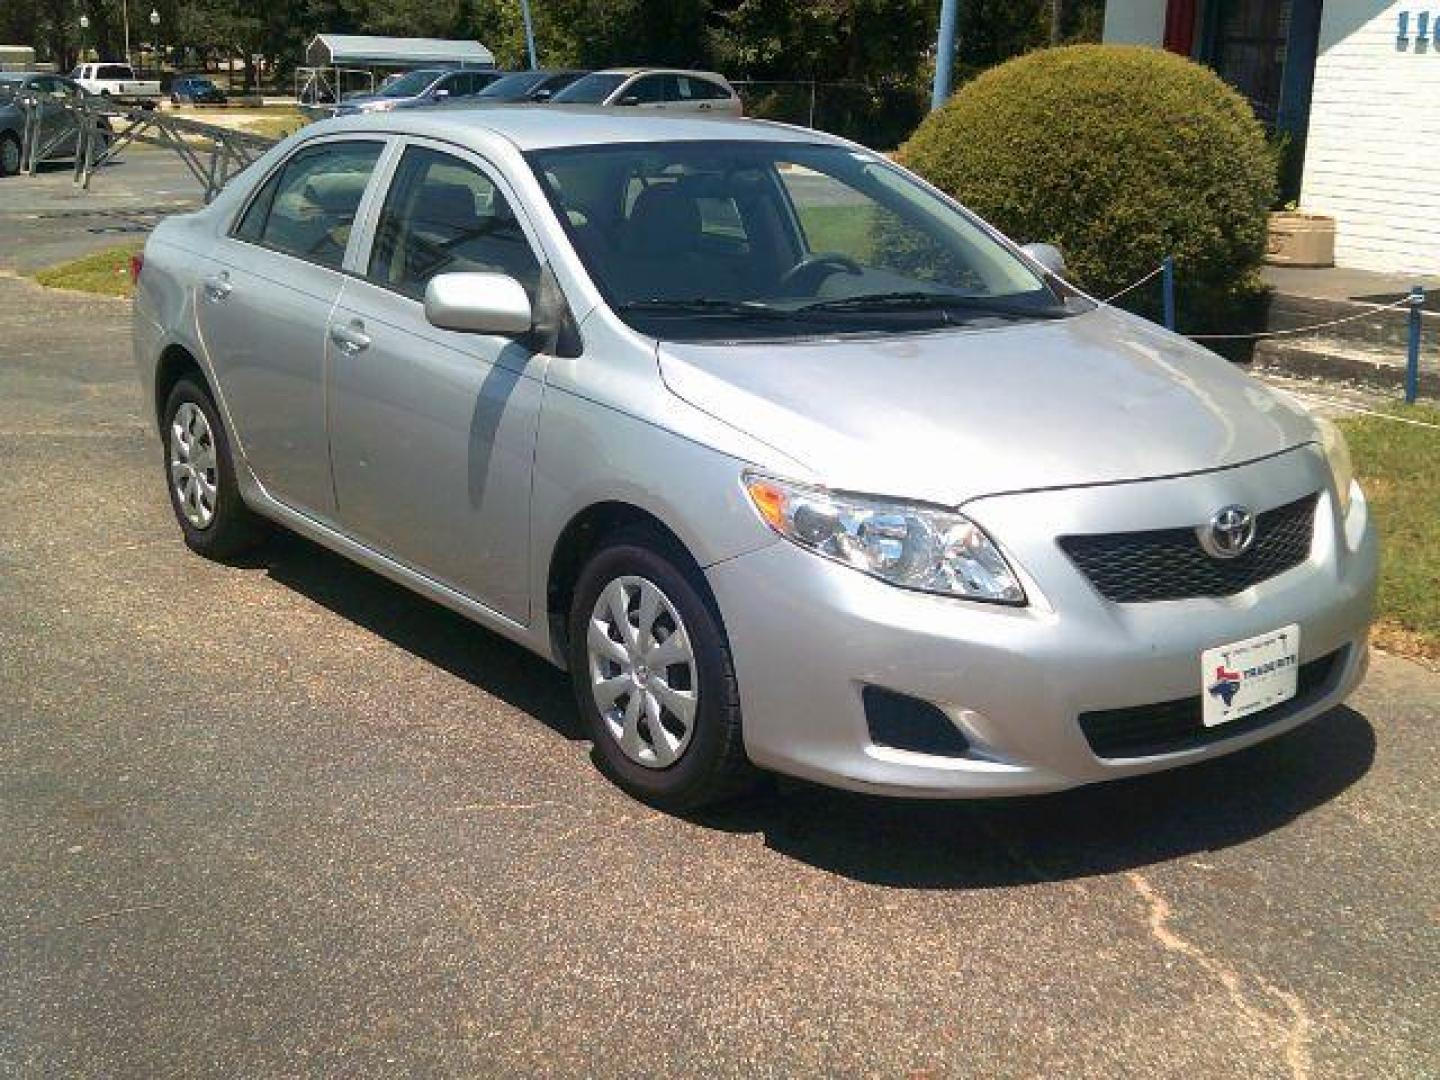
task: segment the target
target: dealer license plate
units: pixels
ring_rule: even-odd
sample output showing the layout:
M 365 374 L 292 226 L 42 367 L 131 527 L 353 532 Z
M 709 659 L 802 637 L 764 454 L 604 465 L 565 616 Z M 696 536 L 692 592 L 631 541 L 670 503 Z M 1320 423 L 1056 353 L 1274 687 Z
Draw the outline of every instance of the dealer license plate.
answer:
M 1300 627 L 1293 625 L 1237 642 L 1205 650 L 1201 656 L 1201 679 L 1204 726 L 1213 727 L 1239 719 L 1293 698 L 1297 692 L 1300 640 Z

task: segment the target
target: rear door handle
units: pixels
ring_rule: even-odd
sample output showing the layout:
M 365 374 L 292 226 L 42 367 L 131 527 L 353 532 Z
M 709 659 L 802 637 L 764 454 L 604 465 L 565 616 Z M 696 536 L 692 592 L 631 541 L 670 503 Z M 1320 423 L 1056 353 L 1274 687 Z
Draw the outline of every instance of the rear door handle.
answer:
M 342 352 L 351 355 L 357 354 L 370 346 L 371 338 L 363 332 L 365 324 L 357 319 L 347 324 L 331 324 L 329 334 L 332 341 Z
M 203 283 L 204 292 L 207 299 L 213 302 L 220 302 L 226 300 L 232 292 L 233 287 L 228 278 L 228 273 L 223 272 L 219 275 L 206 278 Z

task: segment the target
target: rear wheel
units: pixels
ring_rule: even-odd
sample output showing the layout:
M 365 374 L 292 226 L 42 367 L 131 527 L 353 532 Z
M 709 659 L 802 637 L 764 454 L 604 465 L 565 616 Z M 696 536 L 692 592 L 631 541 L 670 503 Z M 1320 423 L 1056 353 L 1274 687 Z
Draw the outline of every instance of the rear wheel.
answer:
M 21 162 L 21 145 L 18 137 L 11 133 L 0 134 L 0 176 L 12 176 L 19 173 Z
M 579 708 L 594 741 L 596 757 L 604 772 L 627 792 L 644 801 L 673 811 L 689 810 L 730 797 L 747 787 L 755 772 L 744 755 L 738 690 L 728 643 L 718 617 L 695 581 L 699 572 L 681 554 L 645 532 L 622 535 L 590 560 L 576 587 L 570 622 L 570 669 Z
M 164 462 L 171 504 L 187 545 L 198 553 L 217 560 L 234 556 L 255 545 L 264 535 L 263 523 L 243 502 L 238 489 L 228 439 L 208 390 L 193 378 L 181 378 L 170 393 L 164 412 Z

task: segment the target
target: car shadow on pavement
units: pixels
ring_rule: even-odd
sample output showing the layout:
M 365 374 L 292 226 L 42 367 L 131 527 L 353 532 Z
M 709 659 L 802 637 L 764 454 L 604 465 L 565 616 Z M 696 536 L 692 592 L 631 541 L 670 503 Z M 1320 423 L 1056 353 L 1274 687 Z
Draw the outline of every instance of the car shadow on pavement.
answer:
M 987 888 L 1102 875 L 1241 844 L 1276 830 L 1338 796 L 1368 772 L 1375 754 L 1375 735 L 1366 717 L 1342 706 L 1277 739 L 1196 766 L 1044 796 L 966 801 L 914 801 L 867 796 L 781 779 L 742 800 L 687 817 L 694 827 L 762 835 L 768 848 L 797 861 L 858 881 L 904 888 Z M 427 662 L 432 663 L 543 723 L 567 739 L 585 740 L 566 677 L 546 661 L 470 621 L 296 535 L 279 531 L 243 564 L 266 570 L 271 578 Z
M 1190 767 L 1043 796 L 948 802 L 894 800 L 784 782 L 775 791 L 694 817 L 695 822 L 720 830 L 762 834 L 769 848 L 811 866 L 863 882 L 909 888 L 988 888 L 1102 875 L 1234 846 L 1270 833 L 1338 796 L 1368 772 L 1375 755 L 1375 735 L 1367 718 L 1350 708 L 1341 706 L 1272 741 Z
M 568 740 L 585 739 L 565 675 L 538 656 L 463 617 L 295 534 L 278 530 L 243 563 L 265 570 L 272 579 L 429 663 L 435 665 L 537 719 Z

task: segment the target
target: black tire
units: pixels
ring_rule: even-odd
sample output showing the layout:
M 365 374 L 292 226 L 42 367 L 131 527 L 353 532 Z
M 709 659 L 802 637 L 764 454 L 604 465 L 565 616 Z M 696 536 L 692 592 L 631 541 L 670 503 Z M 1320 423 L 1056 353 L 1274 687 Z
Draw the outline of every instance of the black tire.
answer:
M 0 135 L 0 176 L 11 176 L 19 173 L 23 150 L 19 138 L 12 133 L 7 132 Z
M 660 536 L 646 530 L 628 530 L 613 537 L 585 566 L 576 585 L 569 621 L 569 667 L 579 711 L 594 743 L 594 757 L 602 772 L 626 792 L 646 803 L 671 812 L 687 812 L 731 798 L 750 788 L 759 775 L 744 754 L 738 687 L 729 645 L 717 613 L 708 598 L 692 560 Z M 628 757 L 606 724 L 591 686 L 587 634 L 590 619 L 598 598 L 611 582 L 626 575 L 643 578 L 657 586 L 677 611 L 690 637 L 698 683 L 698 701 L 690 738 L 677 760 L 663 768 L 646 767 Z
M 187 546 L 200 555 L 217 560 L 229 559 L 255 546 L 265 536 L 264 522 L 245 505 L 238 489 L 233 461 L 226 432 L 208 389 L 197 379 L 186 375 L 177 382 L 167 399 L 163 412 L 162 437 L 162 468 L 171 505 Z M 216 490 L 213 516 L 205 526 L 199 526 L 187 517 L 171 475 L 171 452 L 177 413 L 187 403 L 195 405 L 205 417 L 214 451 L 214 468 L 207 472 Z

